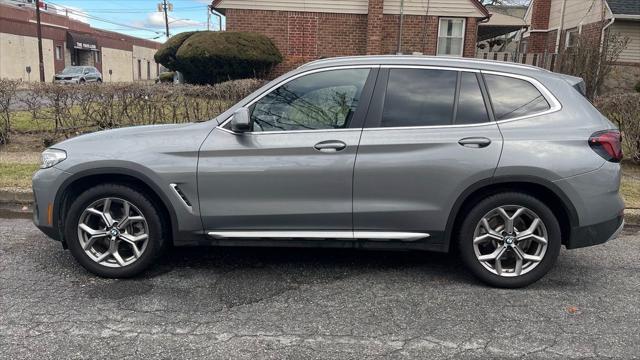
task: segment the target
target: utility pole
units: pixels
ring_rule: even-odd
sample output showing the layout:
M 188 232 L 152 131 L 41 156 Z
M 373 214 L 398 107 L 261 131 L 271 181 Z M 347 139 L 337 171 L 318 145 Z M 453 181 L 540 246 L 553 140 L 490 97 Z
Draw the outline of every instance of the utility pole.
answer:
M 162 8 L 164 12 L 165 23 L 166 31 L 166 38 L 168 39 L 170 35 L 169 34 L 169 29 L 168 12 L 170 4 L 167 3 L 167 0 L 163 0 L 162 7 Z
M 40 0 L 36 0 L 36 13 L 37 29 L 38 49 L 39 71 L 40 78 L 40 82 L 45 82 L 44 65 L 43 61 L 42 38 L 41 20 L 40 13 Z
M 210 26 L 211 14 L 212 8 L 211 10 L 211 5 L 207 5 L 206 10 L 207 8 L 207 31 L 210 31 Z

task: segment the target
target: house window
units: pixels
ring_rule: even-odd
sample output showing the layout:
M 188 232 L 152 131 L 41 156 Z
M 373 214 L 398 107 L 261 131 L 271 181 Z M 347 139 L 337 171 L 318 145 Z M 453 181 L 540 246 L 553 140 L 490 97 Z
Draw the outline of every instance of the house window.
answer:
M 142 78 L 141 61 L 139 58 L 137 61 L 138 78 L 138 80 L 141 80 Z
M 55 60 L 62 60 L 62 46 L 56 46 L 55 49 Z
M 577 44 L 578 38 L 580 34 L 579 35 L 579 31 L 577 28 L 573 28 L 566 31 L 565 40 L 565 48 L 572 48 L 576 46 Z
M 96 64 L 99 63 L 100 63 L 100 52 L 98 51 L 94 51 L 94 60 Z
M 151 79 L 151 68 L 150 61 L 147 61 L 147 80 Z
M 444 55 L 463 56 L 465 27 L 465 19 L 461 18 L 440 18 L 439 23 L 437 55 Z

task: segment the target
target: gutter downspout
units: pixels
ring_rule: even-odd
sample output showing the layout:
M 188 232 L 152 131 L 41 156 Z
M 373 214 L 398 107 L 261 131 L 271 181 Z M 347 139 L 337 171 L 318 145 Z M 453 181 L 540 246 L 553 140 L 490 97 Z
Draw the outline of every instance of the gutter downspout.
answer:
M 561 10 L 560 23 L 557 35 L 556 41 L 555 54 L 559 53 L 560 47 L 560 45 L 561 35 L 564 28 L 565 13 L 566 5 L 566 0 L 563 0 L 562 6 Z
M 603 27 L 601 31 L 600 46 L 600 54 L 599 62 L 603 61 L 603 57 L 607 55 L 602 53 L 604 50 L 605 52 L 604 45 L 606 31 L 615 21 L 615 14 L 610 10 L 609 5 L 605 2 L 606 7 L 611 15 L 611 21 Z M 598 65 L 596 78 L 600 77 L 599 76 L 600 67 L 600 63 Z M 598 90 L 594 91 L 594 96 L 597 96 L 597 91 Z
M 402 50 L 402 33 L 403 29 L 404 9 L 404 0 L 400 0 L 400 10 L 399 29 L 397 41 L 398 44 L 397 49 L 397 55 L 401 55 L 402 53 L 401 48 Z

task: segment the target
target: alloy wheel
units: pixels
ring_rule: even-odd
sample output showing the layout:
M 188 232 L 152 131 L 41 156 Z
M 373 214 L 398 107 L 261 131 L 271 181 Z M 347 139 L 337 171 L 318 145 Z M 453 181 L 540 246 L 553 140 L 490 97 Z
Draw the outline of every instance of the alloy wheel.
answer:
M 149 230 L 147 222 L 142 212 L 133 204 L 123 199 L 110 197 L 97 200 L 91 204 L 85 209 L 80 217 L 77 231 L 80 244 L 87 256 L 96 263 L 108 267 L 122 267 L 132 264 L 141 257 L 147 246 L 149 239 Z
M 473 247 L 476 258 L 486 269 L 497 275 L 505 277 L 514 277 L 524 275 L 538 266 L 542 261 L 547 250 L 548 242 L 548 235 L 547 230 L 541 218 L 534 212 L 526 207 L 514 205 L 508 205 L 495 208 L 484 215 L 475 228 L 473 240 Z

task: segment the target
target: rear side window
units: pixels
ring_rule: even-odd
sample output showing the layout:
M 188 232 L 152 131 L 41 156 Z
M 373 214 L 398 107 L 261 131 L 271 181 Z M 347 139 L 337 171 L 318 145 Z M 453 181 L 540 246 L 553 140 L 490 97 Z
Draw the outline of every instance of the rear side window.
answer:
M 528 81 L 510 77 L 497 75 L 485 74 L 484 78 L 491 100 L 496 120 L 504 120 L 524 116 L 536 114 L 550 109 L 550 105 L 536 87 Z
M 467 72 L 461 72 L 460 87 L 459 97 L 456 112 L 455 124 L 471 124 L 484 123 L 489 121 L 489 119 L 483 96 L 479 84 L 476 74 Z
M 390 69 L 381 123 L 382 127 L 432 126 L 437 125 L 448 125 L 452 123 L 457 77 L 457 71 L 422 69 Z

